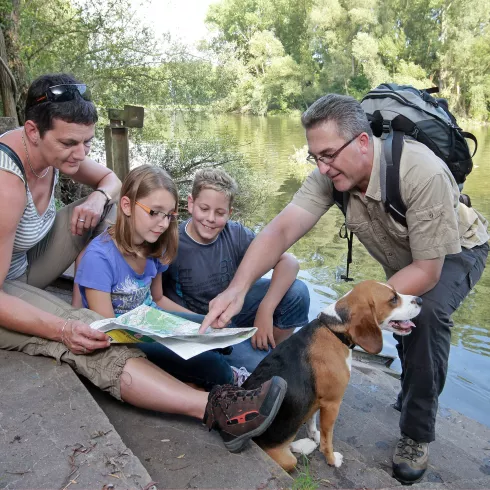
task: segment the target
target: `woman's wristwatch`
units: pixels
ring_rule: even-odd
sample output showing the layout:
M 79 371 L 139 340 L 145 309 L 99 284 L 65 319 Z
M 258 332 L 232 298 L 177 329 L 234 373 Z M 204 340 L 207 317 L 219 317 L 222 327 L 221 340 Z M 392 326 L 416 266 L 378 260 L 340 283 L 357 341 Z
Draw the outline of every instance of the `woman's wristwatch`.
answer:
M 106 201 L 106 205 L 110 202 L 112 198 L 105 190 L 101 189 L 95 189 L 94 192 L 96 191 L 101 192 L 105 196 L 107 200 Z

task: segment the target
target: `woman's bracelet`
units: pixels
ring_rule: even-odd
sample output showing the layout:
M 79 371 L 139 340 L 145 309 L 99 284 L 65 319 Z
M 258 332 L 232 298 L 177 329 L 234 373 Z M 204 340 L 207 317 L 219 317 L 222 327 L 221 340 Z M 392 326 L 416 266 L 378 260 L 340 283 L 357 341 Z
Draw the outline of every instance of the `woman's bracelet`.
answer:
M 69 321 L 70 320 L 66 320 L 62 327 L 61 332 L 61 342 L 66 345 L 65 342 L 64 336 L 64 332 L 65 328 Z

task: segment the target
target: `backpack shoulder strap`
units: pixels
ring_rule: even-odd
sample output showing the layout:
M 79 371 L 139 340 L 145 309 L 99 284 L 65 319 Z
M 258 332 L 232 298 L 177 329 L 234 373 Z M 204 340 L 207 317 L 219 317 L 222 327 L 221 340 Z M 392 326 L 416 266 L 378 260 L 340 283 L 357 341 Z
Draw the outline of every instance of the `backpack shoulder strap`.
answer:
M 0 151 L 1 151 L 8 155 L 11 160 L 15 163 L 20 170 L 24 178 L 24 183 L 27 191 L 27 178 L 25 170 L 23 165 L 19 157 L 16 152 L 15 152 L 8 146 L 3 143 L 0 142 Z
M 333 198 L 335 203 L 339 208 L 344 216 L 344 222 L 339 231 L 339 237 L 343 239 L 347 239 L 348 245 L 348 250 L 346 262 L 346 275 L 342 274 L 340 278 L 347 282 L 349 281 L 353 281 L 353 279 L 349 277 L 349 269 L 352 262 L 353 234 L 353 232 L 347 230 L 347 226 L 345 221 L 348 203 L 350 195 L 349 192 L 344 192 L 338 191 L 333 185 Z
M 350 197 L 349 192 L 344 192 L 338 191 L 333 185 L 333 196 L 334 202 L 338 207 L 341 211 L 345 217 L 346 215 L 349 198 Z
M 381 193 L 386 212 L 390 214 L 394 220 L 406 227 L 407 227 L 406 217 L 405 219 L 406 209 L 401 197 L 400 184 L 400 168 L 401 154 L 403 146 L 403 139 L 404 133 L 400 131 L 391 131 L 388 133 L 383 133 L 382 138 L 383 146 L 382 153 L 383 151 L 380 173 L 380 177 Z
M 478 143 L 477 139 L 472 133 L 464 131 L 460 131 L 460 133 L 464 138 L 469 139 L 473 141 L 475 145 L 475 148 L 472 155 L 470 156 L 472 157 L 475 155 L 478 147 Z

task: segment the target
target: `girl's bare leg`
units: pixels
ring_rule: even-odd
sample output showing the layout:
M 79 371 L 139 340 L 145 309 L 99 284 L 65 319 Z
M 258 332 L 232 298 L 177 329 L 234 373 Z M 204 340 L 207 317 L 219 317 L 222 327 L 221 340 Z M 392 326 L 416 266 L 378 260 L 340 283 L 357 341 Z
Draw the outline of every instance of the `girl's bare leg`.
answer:
M 176 413 L 203 419 L 208 399 L 208 393 L 196 390 L 185 384 L 159 368 L 144 358 L 132 358 L 127 361 L 120 379 L 121 396 L 124 401 L 138 407 L 168 413 Z

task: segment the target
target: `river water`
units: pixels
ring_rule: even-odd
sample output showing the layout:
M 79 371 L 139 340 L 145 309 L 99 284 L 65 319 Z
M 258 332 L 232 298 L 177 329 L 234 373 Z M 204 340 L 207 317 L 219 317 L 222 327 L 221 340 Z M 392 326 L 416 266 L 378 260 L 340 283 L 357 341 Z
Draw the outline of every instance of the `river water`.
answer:
M 268 196 L 264 204 L 254 211 L 249 223 L 257 232 L 284 207 L 301 184 L 307 168 L 301 164 L 293 165 L 290 160 L 290 156 L 305 145 L 304 133 L 298 117 L 287 116 L 259 117 L 235 115 L 211 116 L 197 122 L 200 133 L 235 138 L 244 157 L 246 167 L 265 183 Z M 490 413 L 488 409 L 490 398 L 490 271 L 485 271 L 481 280 L 453 317 L 454 324 L 448 377 L 444 391 L 440 398 L 441 408 L 449 407 L 490 426 Z M 319 221 L 315 228 L 290 249 L 302 265 L 298 276 L 308 285 L 311 296 L 310 318 L 314 318 L 326 305 L 332 302 L 349 290 L 351 286 L 340 279 L 340 274 L 344 273 L 347 248 L 346 240 L 339 239 L 338 230 L 344 219 L 339 211 L 333 208 Z M 465 192 L 471 196 L 473 206 L 489 218 L 490 211 L 490 130 L 486 128 L 477 128 L 472 130 L 479 140 L 478 152 L 474 159 L 475 166 L 465 185 Z M 368 279 L 384 280 L 381 268 L 355 239 L 351 275 L 357 281 Z M 395 342 L 391 334 L 384 332 L 384 343 L 383 354 L 396 356 Z M 399 362 L 395 361 L 391 367 L 399 372 Z

